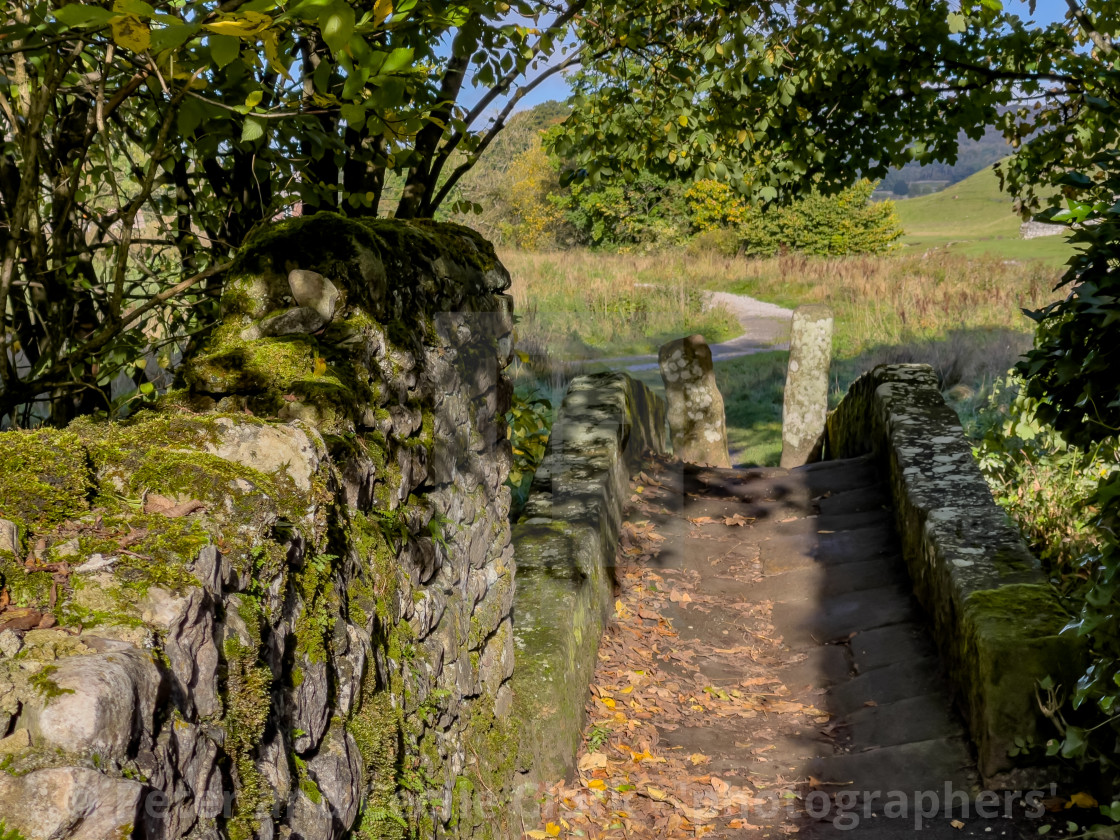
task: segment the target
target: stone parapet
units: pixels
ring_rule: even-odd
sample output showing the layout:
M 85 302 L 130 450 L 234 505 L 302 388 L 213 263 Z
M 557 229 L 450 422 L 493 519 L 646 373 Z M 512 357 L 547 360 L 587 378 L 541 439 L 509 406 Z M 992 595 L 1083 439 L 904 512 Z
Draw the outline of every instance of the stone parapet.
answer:
M 521 744 L 518 765 L 526 825 L 534 819 L 534 794 L 539 783 L 562 778 L 572 769 L 584 719 L 584 709 L 602 631 L 611 613 L 615 557 L 631 467 L 643 451 L 665 452 L 666 404 L 643 384 L 620 372 L 580 376 L 572 381 L 557 416 L 545 457 L 535 477 L 525 512 L 512 531 L 517 580 L 514 610 L 515 665 L 513 683 L 516 716 L 521 723 Z
M 928 613 L 958 701 L 976 747 L 980 772 L 989 786 L 1028 787 L 1036 775 L 1021 746 L 1038 746 L 1054 734 L 1040 712 L 1036 695 L 1038 682 L 1047 677 L 1071 687 L 1080 671 L 1077 644 L 1072 636 L 1058 633 L 1069 618 L 1013 524 L 995 503 L 973 457 L 955 413 L 943 402 L 933 370 L 925 365 L 883 365 L 859 378 L 827 420 L 826 458 L 846 458 L 873 452 L 889 476 L 897 524 L 916 597 Z

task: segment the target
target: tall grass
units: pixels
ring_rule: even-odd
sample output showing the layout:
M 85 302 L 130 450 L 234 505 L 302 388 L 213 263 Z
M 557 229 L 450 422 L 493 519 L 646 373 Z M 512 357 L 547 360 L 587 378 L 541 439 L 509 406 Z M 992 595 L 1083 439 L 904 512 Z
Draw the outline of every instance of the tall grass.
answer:
M 1034 308 L 1052 300 L 1061 271 L 1041 263 L 1008 261 L 992 258 L 969 258 L 942 252 L 923 255 L 902 253 L 883 257 L 811 258 L 793 254 L 766 260 L 721 259 L 710 256 L 694 269 L 694 274 L 710 288 L 740 293 L 792 307 L 803 303 L 825 303 L 832 307 L 836 317 L 835 352 L 841 356 L 852 356 L 877 345 L 892 345 L 944 337 L 952 330 L 1003 328 L 1025 333 L 1031 331 L 1031 323 L 1020 310 Z
M 512 292 L 517 315 L 519 343 L 523 347 L 548 348 L 554 356 L 574 359 L 651 353 L 667 340 L 694 333 L 702 333 L 712 343 L 739 335 L 739 325 L 724 308 L 706 308 L 703 287 L 678 271 L 652 270 L 656 263 L 649 258 L 576 251 L 546 253 L 506 251 L 499 255 L 513 278 Z
M 514 276 L 514 298 L 525 321 L 546 327 L 547 339 L 573 331 L 594 347 L 613 341 L 638 343 L 637 334 L 643 331 L 684 334 L 673 322 L 686 310 L 702 325 L 696 293 L 703 289 L 740 293 L 792 308 L 803 303 L 828 303 L 836 315 L 835 353 L 848 358 L 873 347 L 941 338 L 956 329 L 999 328 L 1027 333 L 1032 324 L 1021 312 L 1051 302 L 1061 270 L 1037 261 L 1021 262 L 988 257 L 966 257 L 944 252 L 926 254 L 906 253 L 872 257 L 819 258 L 793 254 L 765 259 L 726 257 L 714 252 L 679 250 L 651 255 L 621 255 L 581 251 L 546 253 L 503 252 L 501 258 Z M 714 325 L 713 341 L 720 327 L 734 329 L 727 321 Z
M 515 307 L 520 314 L 519 345 L 530 353 L 530 371 L 523 366 L 521 377 L 556 399 L 572 376 L 586 368 L 580 359 L 653 350 L 661 341 L 698 331 L 715 341 L 737 331 L 719 314 L 701 311 L 701 289 L 744 294 L 791 308 L 804 303 L 827 303 L 836 315 L 831 399 L 836 402 L 860 373 L 884 362 L 920 362 L 932 364 L 948 397 L 968 426 L 996 383 L 1030 344 L 1032 323 L 1022 312 L 1051 302 L 1061 271 L 1049 264 L 963 256 L 940 251 L 925 255 L 907 252 L 875 257 L 818 258 L 791 254 L 762 260 L 726 256 L 697 248 L 639 256 L 576 251 L 553 253 L 502 252 L 501 258 L 514 276 Z M 780 444 L 781 397 L 785 362 L 784 353 L 767 353 L 717 364 L 717 377 L 726 402 L 729 433 L 743 463 L 776 463 Z M 659 378 L 655 370 L 644 378 L 657 385 Z

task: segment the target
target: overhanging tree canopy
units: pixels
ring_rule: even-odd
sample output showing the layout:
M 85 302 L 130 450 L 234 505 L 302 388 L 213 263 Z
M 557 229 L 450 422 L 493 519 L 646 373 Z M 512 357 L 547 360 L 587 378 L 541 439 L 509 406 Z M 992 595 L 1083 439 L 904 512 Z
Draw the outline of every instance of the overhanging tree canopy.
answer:
M 299 200 L 307 213 L 326 208 L 354 216 L 390 210 L 403 217 L 432 215 L 503 124 L 518 98 L 549 76 L 579 66 L 575 110 L 557 141 L 590 177 L 646 170 L 673 176 L 724 178 L 762 199 L 784 198 L 808 187 L 831 188 L 906 160 L 955 156 L 956 133 L 999 120 L 1015 136 L 1043 129 L 1005 173 L 1026 195 L 1039 174 L 1084 162 L 1099 146 L 1098 102 L 1114 95 L 1104 82 L 1100 34 L 1116 30 L 1106 2 L 1089 3 L 1070 24 L 1037 28 L 1001 11 L 996 0 L 950 4 L 944 0 L 790 2 L 558 0 L 551 3 L 414 0 L 225 0 L 121 0 L 93 4 L 4 0 L 6 24 L 0 25 L 0 305 L 0 415 L 20 420 L 37 394 L 49 393 L 54 422 L 106 403 L 106 384 L 121 367 L 207 323 L 225 259 L 252 230 Z M 401 185 L 395 206 L 389 208 L 384 188 L 389 177 Z M 1021 98 L 1029 110 L 1000 110 Z M 1061 143 L 1071 129 L 1083 143 Z

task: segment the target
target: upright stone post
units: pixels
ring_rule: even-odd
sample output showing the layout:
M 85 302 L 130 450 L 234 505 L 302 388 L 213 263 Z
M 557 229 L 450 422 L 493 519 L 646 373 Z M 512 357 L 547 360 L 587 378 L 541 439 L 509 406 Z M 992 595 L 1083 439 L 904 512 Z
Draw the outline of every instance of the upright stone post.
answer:
M 703 336 L 698 334 L 663 344 L 659 350 L 659 365 L 666 392 L 667 412 L 674 454 L 683 461 L 720 467 L 731 467 L 727 441 L 724 403 L 715 381 L 711 351 Z
M 795 310 L 792 320 L 789 360 L 784 394 L 781 467 L 788 468 L 804 465 L 815 458 L 824 434 L 827 411 L 828 387 L 833 327 L 833 317 L 830 307 L 823 305 L 804 305 Z

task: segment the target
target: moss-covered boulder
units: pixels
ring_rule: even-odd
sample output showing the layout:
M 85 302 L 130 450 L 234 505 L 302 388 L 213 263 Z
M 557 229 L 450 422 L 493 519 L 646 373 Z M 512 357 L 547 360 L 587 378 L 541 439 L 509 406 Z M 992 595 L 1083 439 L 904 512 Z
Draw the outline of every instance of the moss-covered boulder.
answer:
M 508 278 L 488 243 L 466 228 L 429 222 L 361 221 L 323 214 L 273 225 L 241 250 L 223 299 L 221 320 L 188 354 L 175 389 L 150 410 L 118 423 L 79 421 L 66 430 L 12 431 L 0 436 L 0 734 L 0 823 L 40 836 L 39 824 L 9 819 L 29 796 L 28 814 L 61 805 L 50 797 L 82 794 L 106 820 L 84 822 L 109 836 L 254 838 L 284 836 L 361 839 L 513 837 L 510 808 L 516 735 L 511 716 L 513 566 L 509 541 L 509 447 L 504 430 L 512 323 Z M 85 827 L 52 823 L 49 836 L 70 840 L 90 835 Z M 44 780 L 32 790 L 20 779 Z

